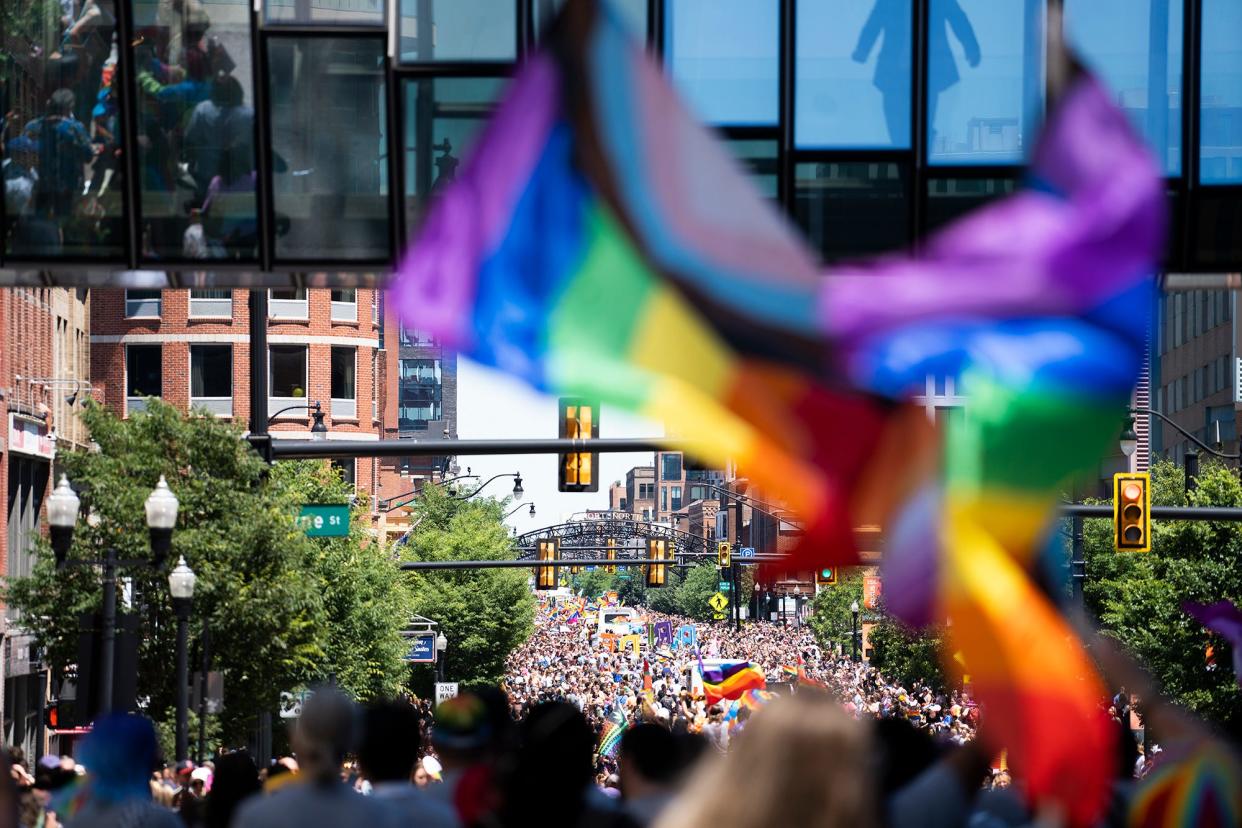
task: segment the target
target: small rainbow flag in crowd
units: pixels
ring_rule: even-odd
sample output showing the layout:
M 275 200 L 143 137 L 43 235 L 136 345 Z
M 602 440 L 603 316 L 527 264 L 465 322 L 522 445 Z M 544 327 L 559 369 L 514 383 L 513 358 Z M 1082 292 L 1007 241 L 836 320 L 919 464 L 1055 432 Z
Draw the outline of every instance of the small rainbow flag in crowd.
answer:
M 726 699 L 738 699 L 749 690 L 756 689 L 763 690 L 766 686 L 766 680 L 762 671 L 754 663 L 747 661 L 725 662 L 715 667 L 709 668 L 705 667 L 700 655 L 698 662 L 707 704 L 711 705 Z
M 1150 773 L 1139 784 L 1131 800 L 1127 824 L 1132 828 L 1217 828 L 1242 825 L 1242 765 L 1229 748 L 1206 737 L 1196 744 L 1172 747 Z
M 610 720 L 601 735 L 597 756 L 613 757 L 619 748 L 620 742 L 628 727 L 627 722 L 623 721 Z

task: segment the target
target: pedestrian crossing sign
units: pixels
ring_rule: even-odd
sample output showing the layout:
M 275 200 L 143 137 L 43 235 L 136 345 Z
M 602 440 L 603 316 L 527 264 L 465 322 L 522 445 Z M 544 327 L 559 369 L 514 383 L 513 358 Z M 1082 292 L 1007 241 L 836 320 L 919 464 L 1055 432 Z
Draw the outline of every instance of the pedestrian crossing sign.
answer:
M 723 612 L 724 608 L 728 605 L 728 599 L 722 592 L 716 592 L 708 601 L 709 606 L 718 613 Z

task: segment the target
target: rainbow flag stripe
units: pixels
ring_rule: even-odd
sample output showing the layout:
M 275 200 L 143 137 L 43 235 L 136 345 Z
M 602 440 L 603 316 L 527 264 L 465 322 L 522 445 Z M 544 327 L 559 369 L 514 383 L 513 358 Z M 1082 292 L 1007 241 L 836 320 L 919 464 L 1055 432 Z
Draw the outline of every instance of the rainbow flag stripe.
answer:
M 599 746 L 597 750 L 597 756 L 611 757 L 615 756 L 623 736 L 628 727 L 627 723 L 610 720 L 601 734 Z
M 753 663 L 746 661 L 724 663 L 716 667 L 705 668 L 700 657 L 699 663 L 706 701 L 710 705 L 723 700 L 737 700 L 750 690 L 763 690 L 766 686 L 766 680 L 762 671 Z

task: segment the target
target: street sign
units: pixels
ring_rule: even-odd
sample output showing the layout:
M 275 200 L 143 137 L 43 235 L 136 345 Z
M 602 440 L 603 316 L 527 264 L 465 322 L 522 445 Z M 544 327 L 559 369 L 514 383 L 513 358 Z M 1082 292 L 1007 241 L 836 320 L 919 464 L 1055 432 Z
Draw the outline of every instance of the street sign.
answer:
M 295 719 L 300 717 L 303 704 L 313 695 L 313 691 L 303 690 L 299 692 L 281 691 L 280 696 L 280 707 L 279 716 L 283 719 Z
M 752 547 L 741 547 L 738 551 L 739 557 L 746 558 L 753 558 L 755 555 L 755 549 Z
M 308 504 L 302 506 L 298 519 L 299 524 L 309 537 L 346 537 L 349 533 L 349 504 Z
M 435 685 L 435 703 L 437 707 L 442 703 L 457 696 L 459 684 L 458 682 L 437 682 Z
M 726 581 L 720 581 L 718 586 L 720 591 L 725 592 L 729 591 L 731 584 Z
M 725 620 L 726 616 L 723 612 L 713 612 L 713 621 L 720 621 Z
M 404 659 L 407 663 L 434 663 L 436 659 L 435 642 L 435 633 L 429 632 L 413 636 L 408 639 L 410 647 Z
M 716 592 L 707 602 L 716 613 L 721 613 L 728 604 L 728 598 L 720 592 Z

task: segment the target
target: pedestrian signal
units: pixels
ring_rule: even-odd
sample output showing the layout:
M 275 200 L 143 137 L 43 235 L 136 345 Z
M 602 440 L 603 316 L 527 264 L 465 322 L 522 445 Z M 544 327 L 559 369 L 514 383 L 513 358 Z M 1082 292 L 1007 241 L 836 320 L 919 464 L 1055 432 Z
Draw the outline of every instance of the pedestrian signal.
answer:
M 646 586 L 650 588 L 660 588 L 665 586 L 667 565 L 662 563 L 658 564 L 652 563 L 646 565 Z M 668 559 L 668 540 L 659 538 L 648 538 L 647 543 L 648 559 L 657 560 L 663 561 Z
M 49 704 L 44 708 L 43 718 L 43 722 L 46 728 L 54 730 L 59 728 L 59 713 L 58 704 L 54 702 Z
M 818 570 L 816 574 L 816 583 L 823 586 L 835 586 L 838 581 L 838 575 L 836 567 L 826 567 Z
M 717 551 L 718 557 L 718 567 L 721 569 L 728 569 L 731 565 L 731 544 L 725 540 L 718 543 Z
M 1146 473 L 1119 473 L 1114 475 L 1114 537 L 1116 551 L 1150 552 L 1150 476 Z
M 541 590 L 553 590 L 557 588 L 559 577 L 558 567 L 554 565 L 538 567 L 536 571 L 536 589 Z M 537 542 L 538 560 L 553 562 L 559 560 L 559 541 L 555 538 L 540 538 Z
M 577 398 L 560 398 L 558 428 L 560 438 L 587 441 L 599 438 L 599 403 Z M 558 478 L 558 490 L 564 492 L 595 492 L 599 490 L 598 468 L 599 458 L 598 453 L 587 452 L 559 453 Z

